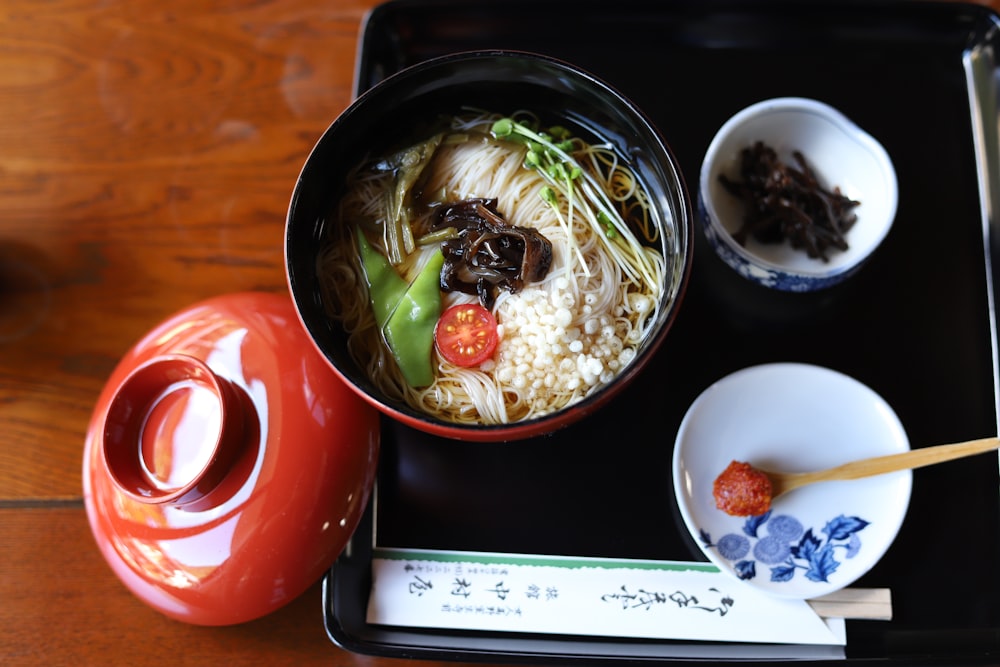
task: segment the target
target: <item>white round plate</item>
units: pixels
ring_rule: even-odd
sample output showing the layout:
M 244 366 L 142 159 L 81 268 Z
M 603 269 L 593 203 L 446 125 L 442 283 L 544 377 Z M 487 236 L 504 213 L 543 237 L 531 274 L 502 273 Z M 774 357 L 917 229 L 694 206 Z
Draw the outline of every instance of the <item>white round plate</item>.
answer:
M 796 472 L 820 470 L 856 459 L 904 451 L 910 448 L 904 428 L 890 406 L 867 386 L 837 371 L 805 364 L 778 363 L 751 367 L 736 372 L 709 386 L 692 404 L 680 425 L 673 454 L 674 489 L 680 512 L 694 540 L 713 563 L 742 581 L 776 596 L 805 599 L 821 596 L 851 584 L 879 561 L 894 540 L 908 509 L 913 473 L 904 471 L 858 480 L 819 483 L 797 489 L 773 501 L 770 513 L 757 517 L 733 517 L 716 508 L 712 483 L 733 459 L 766 469 Z

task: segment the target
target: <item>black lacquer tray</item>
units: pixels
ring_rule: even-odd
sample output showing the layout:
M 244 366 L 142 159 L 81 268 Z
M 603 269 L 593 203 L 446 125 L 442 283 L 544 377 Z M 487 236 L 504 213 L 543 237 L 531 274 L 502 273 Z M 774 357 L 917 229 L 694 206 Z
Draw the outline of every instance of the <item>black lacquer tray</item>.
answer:
M 658 356 L 633 386 L 600 413 L 551 437 L 507 444 L 475 444 L 434 439 L 386 420 L 376 494 L 357 535 L 324 581 L 324 617 L 330 639 L 352 651 L 390 656 L 512 663 L 728 662 L 755 659 L 753 650 L 722 644 L 393 628 L 365 623 L 372 546 L 663 560 L 703 560 L 681 523 L 673 498 L 669 463 L 676 430 L 690 403 L 711 383 L 740 368 L 767 362 L 796 361 L 831 367 L 866 383 L 894 406 L 915 448 L 997 434 L 997 370 L 993 287 L 998 277 L 989 260 L 999 234 L 993 208 L 1000 204 L 996 54 L 1000 52 L 1000 18 L 985 7 L 955 3 L 879 2 L 854 3 L 505 1 L 468 2 L 394 1 L 374 8 L 363 27 L 358 52 L 356 88 L 359 92 L 405 66 L 445 53 L 490 48 L 527 49 L 567 60 L 601 77 L 637 103 L 659 127 L 677 157 L 693 197 L 703 153 L 718 127 L 740 108 L 769 97 L 804 95 L 833 104 L 884 144 L 897 168 L 901 199 L 894 229 L 868 265 L 847 284 L 817 294 L 769 292 L 742 279 L 717 260 L 697 230 L 692 279 L 678 318 Z M 1000 662 L 1000 503 L 997 456 L 987 455 L 914 472 L 912 503 L 897 541 L 879 564 L 855 586 L 891 588 L 894 616 L 891 621 L 847 621 L 846 661 L 903 664 L 987 664 Z

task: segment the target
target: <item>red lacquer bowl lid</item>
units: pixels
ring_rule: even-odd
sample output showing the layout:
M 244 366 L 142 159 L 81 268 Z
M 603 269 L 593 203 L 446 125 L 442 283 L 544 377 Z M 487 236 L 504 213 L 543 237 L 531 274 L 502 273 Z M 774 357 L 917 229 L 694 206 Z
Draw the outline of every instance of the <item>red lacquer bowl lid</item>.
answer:
M 243 292 L 210 299 L 179 312 L 152 330 L 124 356 L 100 395 L 86 437 L 83 466 L 84 501 L 92 531 L 104 557 L 124 584 L 143 601 L 171 618 L 200 625 L 229 625 L 261 617 L 295 598 L 316 582 L 338 557 L 359 522 L 373 486 L 379 446 L 379 413 L 359 398 L 329 368 L 308 340 L 288 296 Z

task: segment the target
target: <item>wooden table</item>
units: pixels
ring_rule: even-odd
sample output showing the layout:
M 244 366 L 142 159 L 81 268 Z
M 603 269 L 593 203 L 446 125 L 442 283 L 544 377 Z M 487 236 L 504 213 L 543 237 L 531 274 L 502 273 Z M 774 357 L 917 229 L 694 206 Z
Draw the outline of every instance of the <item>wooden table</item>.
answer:
M 350 101 L 357 35 L 364 15 L 376 0 L 155 1 L 151 0 L 6 0 L 0 9 L 0 664 L 266 664 L 393 665 L 403 661 L 355 655 L 337 648 L 323 632 L 319 583 L 286 607 L 262 619 L 235 627 L 203 628 L 168 620 L 129 593 L 102 559 L 91 536 L 80 496 L 83 438 L 97 397 L 122 354 L 161 319 L 205 297 L 245 290 L 285 292 L 282 246 L 284 215 L 299 168 L 321 132 Z

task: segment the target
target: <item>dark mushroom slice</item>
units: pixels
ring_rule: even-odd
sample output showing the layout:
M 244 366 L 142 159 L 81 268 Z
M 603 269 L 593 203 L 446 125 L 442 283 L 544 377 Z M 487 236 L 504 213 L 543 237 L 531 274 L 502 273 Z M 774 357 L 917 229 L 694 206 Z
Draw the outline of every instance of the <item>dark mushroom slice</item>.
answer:
M 744 201 L 745 215 L 741 228 L 734 234 L 734 239 L 743 246 L 751 236 L 761 243 L 780 243 L 787 239 L 795 249 L 803 249 L 810 257 L 828 261 L 828 249 L 847 250 L 848 244 L 845 235 L 858 219 L 852 210 L 861 203 L 844 196 L 837 187 L 831 191 L 822 187 L 816 174 L 799 150 L 792 153 L 798 168 L 781 162 L 773 148 L 759 141 L 741 152 L 740 177 L 743 181 L 734 181 L 720 174 L 719 181 L 730 194 Z
M 535 229 L 511 225 L 496 208 L 497 199 L 471 198 L 442 207 L 438 212 L 434 224 L 434 229 L 454 228 L 457 235 L 441 244 L 445 261 L 441 274 L 441 289 L 477 295 L 483 307 L 491 309 L 500 290 L 516 293 L 527 282 L 537 282 L 546 276 L 553 260 L 551 243 Z

